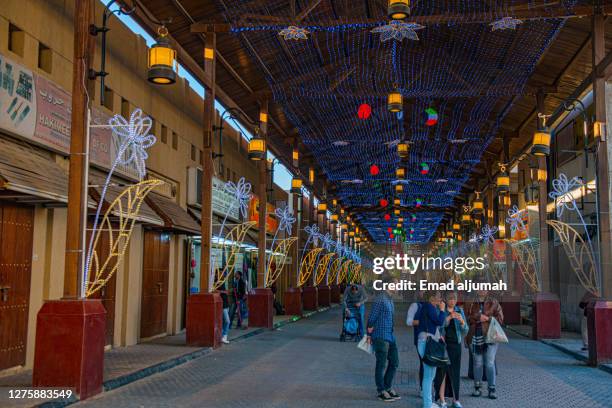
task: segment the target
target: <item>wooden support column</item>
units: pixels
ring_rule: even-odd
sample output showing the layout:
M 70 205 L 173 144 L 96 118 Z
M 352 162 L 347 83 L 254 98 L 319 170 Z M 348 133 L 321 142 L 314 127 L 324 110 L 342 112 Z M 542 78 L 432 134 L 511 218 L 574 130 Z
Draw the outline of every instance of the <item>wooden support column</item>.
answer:
M 551 292 L 551 277 L 550 273 L 549 242 L 548 225 L 546 224 L 547 216 L 548 190 L 547 180 L 542 180 L 538 182 L 539 188 L 538 213 L 539 220 L 540 258 L 540 272 L 541 288 L 543 292 Z M 536 96 L 537 106 L 537 110 L 539 114 L 545 114 L 545 106 L 544 104 L 546 95 L 542 92 L 538 92 Z M 546 156 L 537 156 L 538 168 L 547 171 L 547 161 Z M 538 118 L 538 128 L 542 129 L 546 126 L 544 118 Z
M 200 269 L 200 293 L 209 293 L 212 285 L 210 281 L 211 263 L 212 217 L 212 181 L 214 172 L 213 151 L 213 140 L 215 113 L 215 108 L 214 103 L 215 99 L 216 77 L 216 34 L 213 32 L 206 34 L 205 45 L 205 53 L 204 66 L 205 74 L 211 85 L 206 90 L 203 113 L 203 171 L 201 183 L 202 196 L 201 219 L 201 246 Z
M 258 225 L 258 252 L 257 275 L 257 287 L 262 288 L 265 286 L 266 258 L 266 216 L 267 202 L 266 193 L 267 187 L 266 166 L 267 160 L 262 160 L 258 163 L 259 179 L 258 183 L 259 203 L 258 214 L 259 218 Z M 265 121 L 260 120 L 260 135 L 265 141 L 267 132 L 268 101 L 264 100 L 261 104 L 260 111 L 260 119 L 266 117 Z
M 301 205 L 302 201 L 301 196 L 296 194 L 292 194 L 293 206 L 293 212 L 296 219 L 292 232 L 292 236 L 297 239 L 292 248 L 292 262 L 290 272 L 290 287 L 297 287 L 298 276 L 300 247 L 300 232 L 302 228 L 302 212 Z
M 612 270 L 612 218 L 610 214 L 611 198 L 610 187 L 611 171 L 609 159 L 610 145 L 605 134 L 603 134 L 598 148 L 597 155 L 597 173 L 596 178 L 599 226 L 600 264 L 600 270 L 602 274 L 602 296 L 608 299 L 612 298 L 612 273 L 608 273 Z M 592 62 L 594 67 L 601 63 L 606 56 L 605 31 L 605 17 L 601 14 L 597 14 L 593 17 L 592 50 Z M 593 93 L 595 121 L 606 124 L 606 76 L 598 76 L 597 70 L 593 68 Z M 609 122 L 605 128 L 611 128 Z
M 76 0 L 75 5 L 74 32 L 74 52 L 72 81 L 71 124 L 68 193 L 65 263 L 64 278 L 64 298 L 77 298 L 81 296 L 80 290 L 86 249 L 84 232 L 86 224 L 87 199 L 88 147 L 88 112 L 91 102 L 88 96 L 88 89 L 92 89 L 92 82 L 88 75 L 93 59 L 95 43 L 94 38 L 89 32 L 89 27 L 93 22 L 93 7 L 92 0 Z

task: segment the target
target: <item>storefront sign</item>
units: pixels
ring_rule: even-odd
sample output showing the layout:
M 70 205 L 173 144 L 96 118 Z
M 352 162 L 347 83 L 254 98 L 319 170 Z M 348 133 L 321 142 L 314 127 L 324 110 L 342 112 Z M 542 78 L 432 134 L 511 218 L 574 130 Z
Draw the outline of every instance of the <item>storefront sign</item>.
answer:
M 71 127 L 71 94 L 45 77 L 37 74 L 0 54 L 0 129 L 12 134 L 26 139 L 61 154 L 65 155 L 69 154 Z M 113 135 L 110 128 L 90 128 L 90 163 L 109 169 L 116 155 L 121 141 Z M 100 108 L 93 107 L 92 112 L 91 123 L 95 125 L 107 125 L 110 115 Z M 127 166 L 119 166 L 116 171 L 132 178 L 137 178 L 137 172 L 133 163 Z
M 236 221 L 240 221 L 240 217 L 239 206 L 233 194 L 228 193 L 225 189 L 225 182 L 216 177 L 213 177 L 213 181 L 212 204 L 213 212 L 224 217 L 227 213 L 228 219 Z
M 275 208 L 271 203 L 267 203 L 266 230 L 267 233 L 275 233 L 278 227 L 278 222 L 275 217 Z M 259 199 L 257 195 L 253 194 L 251 198 L 249 209 L 249 221 L 259 222 Z

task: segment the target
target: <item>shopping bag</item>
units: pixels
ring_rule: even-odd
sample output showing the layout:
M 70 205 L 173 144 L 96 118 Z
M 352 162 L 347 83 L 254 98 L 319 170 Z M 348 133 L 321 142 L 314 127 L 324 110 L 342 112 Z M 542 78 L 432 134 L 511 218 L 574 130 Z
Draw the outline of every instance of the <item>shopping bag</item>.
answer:
M 363 336 L 363 337 L 358 344 L 358 348 L 364 351 L 369 354 L 373 354 L 373 348 L 372 344 L 368 343 L 367 338 L 367 336 Z
M 490 344 L 495 343 L 508 343 L 508 339 L 506 335 L 499 322 L 493 317 L 491 317 L 488 331 L 485 340 L 485 342 Z

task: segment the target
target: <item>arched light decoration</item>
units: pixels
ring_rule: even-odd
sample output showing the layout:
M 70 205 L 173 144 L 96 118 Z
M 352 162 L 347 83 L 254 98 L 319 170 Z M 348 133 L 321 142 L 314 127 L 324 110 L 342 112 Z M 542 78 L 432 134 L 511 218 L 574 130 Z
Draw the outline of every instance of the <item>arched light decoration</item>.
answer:
M 176 83 L 176 72 L 178 69 L 178 64 L 176 58 L 176 51 L 171 46 L 167 37 L 168 31 L 165 26 L 158 27 L 158 36 L 154 45 L 148 50 L 148 80 L 154 84 L 165 85 Z
M 299 150 L 295 147 L 292 152 L 292 163 L 294 167 L 298 167 L 299 163 Z
M 549 156 L 550 152 L 551 132 L 547 129 L 540 129 L 535 132 L 531 149 L 531 154 L 538 156 Z
M 315 172 L 313 168 L 311 166 L 309 169 L 309 178 L 308 176 L 309 183 L 310 185 L 314 185 L 315 177 Z
M 302 179 L 296 177 L 292 179 L 291 184 L 291 193 L 296 194 L 301 194 L 303 185 L 303 183 Z
M 388 17 L 393 20 L 402 20 L 408 17 L 410 13 L 410 0 L 388 0 Z
M 333 224 L 337 224 L 339 219 L 339 218 L 338 214 L 332 214 L 331 216 L 330 223 Z
M 401 159 L 405 159 L 409 158 L 409 145 L 406 141 L 402 141 L 397 144 L 397 151 L 398 155 Z
M 484 203 L 482 199 L 480 197 L 480 192 L 475 192 L 476 196 L 473 201 L 472 204 L 472 211 L 475 213 L 482 213 L 484 209 Z
M 388 94 L 387 105 L 389 111 L 393 113 L 401 112 L 403 108 L 403 98 L 401 93 L 397 90 L 394 91 Z
M 328 207 L 326 202 L 322 201 L 318 203 L 317 209 L 317 213 L 320 214 L 326 214 Z
M 395 192 L 398 193 L 404 192 L 403 191 L 403 185 L 401 184 L 396 184 L 395 188 Z
M 510 191 L 510 177 L 508 173 L 506 171 L 506 166 L 504 165 L 500 165 L 500 172 L 496 178 L 497 190 L 498 193 L 505 193 Z
M 399 179 L 405 179 L 406 177 L 406 169 L 403 167 L 398 167 L 396 170 L 396 178 Z
M 264 139 L 260 137 L 256 134 L 248 143 L 248 157 L 250 160 L 257 161 L 264 160 L 266 156 L 266 143 Z

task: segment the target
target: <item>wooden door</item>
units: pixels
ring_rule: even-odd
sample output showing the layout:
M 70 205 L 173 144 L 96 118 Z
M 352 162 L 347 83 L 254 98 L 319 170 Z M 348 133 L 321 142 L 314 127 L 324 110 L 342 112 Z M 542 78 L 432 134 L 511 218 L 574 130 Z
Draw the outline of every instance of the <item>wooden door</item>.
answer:
M 33 223 L 34 215 L 33 208 L 0 202 L 0 370 L 25 364 L 30 290 L 32 250 L 33 238 Z
M 105 341 L 105 345 L 112 345 L 114 336 L 115 312 L 116 282 L 116 272 L 100 290 L 91 295 L 89 298 L 96 299 L 101 299 L 102 303 L 106 310 L 106 318 Z M 102 264 L 108 257 L 110 253 L 110 238 L 107 232 L 100 233 L 98 242 L 95 249 L 98 255 L 98 258 Z M 91 233 L 88 230 L 87 237 L 87 243 L 89 243 Z M 88 228 L 93 228 L 93 222 L 90 222 Z
M 168 299 L 169 265 L 169 258 L 170 242 L 168 234 L 152 231 L 145 231 L 144 236 L 143 271 L 141 311 L 141 317 L 140 338 L 145 338 L 166 332 Z

